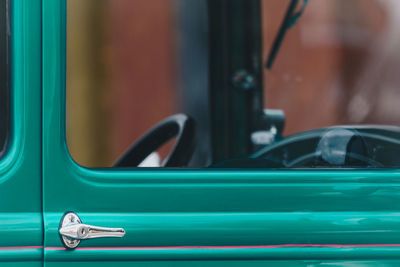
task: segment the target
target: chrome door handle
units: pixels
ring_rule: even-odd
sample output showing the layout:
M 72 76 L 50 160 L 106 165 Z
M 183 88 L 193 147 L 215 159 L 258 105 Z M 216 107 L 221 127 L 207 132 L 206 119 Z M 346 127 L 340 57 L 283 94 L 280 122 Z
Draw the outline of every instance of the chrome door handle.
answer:
M 83 224 L 80 219 L 78 215 L 72 212 L 68 212 L 62 217 L 60 225 L 59 233 L 63 244 L 66 248 L 71 249 L 76 248 L 79 244 L 81 240 L 97 238 L 114 237 L 123 237 L 125 234 L 125 230 L 122 228 L 110 228 L 94 226 Z

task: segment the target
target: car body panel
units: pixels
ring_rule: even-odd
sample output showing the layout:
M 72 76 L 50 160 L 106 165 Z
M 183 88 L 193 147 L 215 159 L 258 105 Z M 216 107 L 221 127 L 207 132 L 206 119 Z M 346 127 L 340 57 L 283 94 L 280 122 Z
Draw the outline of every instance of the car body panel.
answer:
M 23 267 L 27 266 L 32 267 L 38 267 L 43 266 L 43 262 L 41 258 L 40 261 L 28 261 L 20 262 L 22 261 L 11 262 L 13 261 L 7 262 L 1 262 L 1 266 L 6 267 Z
M 323 266 L 337 267 L 348 266 L 363 266 L 361 267 L 370 266 L 397 266 L 400 262 L 396 260 L 385 260 L 379 261 L 375 260 L 353 261 L 341 260 L 337 261 L 333 260 L 319 261 L 318 260 L 312 261 L 304 261 L 298 260 L 290 261 L 286 260 L 278 261 L 263 261 L 254 260 L 250 261 L 188 261 L 166 262 L 156 262 L 138 261 L 134 263 L 134 266 L 143 267 L 159 267 L 163 266 L 190 267 L 201 267 L 206 265 L 210 267 L 223 266 L 232 266 L 230 267 L 247 266 L 251 267 L 278 266 L 287 267 L 298 266 L 316 267 Z M 85 266 L 94 266 L 98 267 L 109 266 L 110 262 L 98 261 L 96 262 L 74 262 L 74 264 L 85 264 Z M 132 266 L 132 262 L 121 262 L 112 263 L 114 267 Z M 64 266 L 69 266 L 68 263 L 59 262 L 57 266 L 63 267 Z
M 285 266 L 300 264 L 316 266 L 323 264 L 376 264 L 380 259 L 382 264 L 396 264 L 400 258 L 400 170 L 241 170 L 194 169 L 190 170 L 164 169 L 89 169 L 77 165 L 69 155 L 65 135 L 65 41 L 66 15 L 65 0 L 43 0 L 43 163 L 45 254 L 46 266 L 62 266 L 72 261 L 75 266 L 102 265 L 128 266 L 134 261 L 136 265 L 157 266 L 171 265 L 180 266 L 203 264 L 205 260 L 209 266 L 257 266 L 267 263 L 259 260 L 267 260 Z M 79 215 L 83 223 L 100 226 L 125 228 L 127 235 L 123 238 L 83 240 L 75 251 L 63 249 L 58 232 L 61 216 L 68 211 L 74 211 Z
M 11 95 L 12 119 L 11 138 L 8 144 L 8 150 L 0 162 L 0 266 L 31 266 L 40 265 L 43 259 L 43 240 L 41 188 L 42 184 L 41 167 L 41 52 L 41 5 L 39 1 L 16 0 L 12 2 L 11 29 L 11 82 L 12 86 Z

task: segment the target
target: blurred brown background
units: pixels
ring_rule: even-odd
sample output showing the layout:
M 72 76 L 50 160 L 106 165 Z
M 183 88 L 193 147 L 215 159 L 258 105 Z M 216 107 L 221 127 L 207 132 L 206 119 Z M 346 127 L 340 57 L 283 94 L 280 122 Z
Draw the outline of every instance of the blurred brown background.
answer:
M 67 139 L 71 154 L 76 161 L 85 166 L 109 166 L 133 142 L 152 126 L 164 118 L 175 113 L 177 109 L 176 80 L 176 39 L 173 1 L 165 0 L 68 0 L 67 97 Z
M 178 19 L 181 9 L 180 1 L 203 1 L 205 0 L 68 0 L 67 87 L 67 141 L 73 158 L 80 164 L 87 166 L 109 166 L 129 145 L 154 124 L 172 114 L 180 111 L 180 94 L 178 87 L 181 71 L 178 66 L 179 56 L 178 41 L 182 36 L 180 23 Z M 396 88 L 400 82 L 400 77 L 397 73 L 400 63 L 397 48 L 400 44 L 400 30 L 397 26 L 400 15 L 400 0 L 314 0 L 309 3 L 308 8 L 296 27 L 289 32 L 272 71 L 265 71 L 265 107 L 285 110 L 287 120 L 285 134 L 339 124 L 358 124 L 373 123 L 398 125 L 400 121 L 400 91 Z M 264 61 L 289 2 L 282 0 L 263 0 Z

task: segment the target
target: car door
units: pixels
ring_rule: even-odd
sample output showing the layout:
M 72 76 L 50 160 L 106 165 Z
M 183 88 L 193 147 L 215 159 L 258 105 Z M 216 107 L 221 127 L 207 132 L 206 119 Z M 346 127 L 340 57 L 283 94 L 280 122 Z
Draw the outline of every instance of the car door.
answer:
M 0 92 L 0 213 L 0 266 L 42 266 L 43 254 L 43 238 L 42 215 L 41 188 L 42 183 L 41 174 L 41 86 L 40 78 L 41 74 L 41 18 L 40 3 L 36 1 L 13 0 L 0 2 L 0 40 L 1 60 L 0 75 L 1 79 Z
M 287 266 L 350 265 L 399 264 L 400 197 L 399 170 L 346 169 L 342 170 L 195 169 L 106 169 L 81 167 L 70 155 L 66 141 L 66 0 L 43 0 L 43 206 L 45 239 L 44 257 L 46 266 L 90 266 L 205 266 L 264 266 L 268 264 Z M 87 227 L 105 227 L 113 229 L 97 229 L 95 234 L 116 236 L 87 239 Z M 72 236 L 67 244 L 61 235 L 68 236 Z

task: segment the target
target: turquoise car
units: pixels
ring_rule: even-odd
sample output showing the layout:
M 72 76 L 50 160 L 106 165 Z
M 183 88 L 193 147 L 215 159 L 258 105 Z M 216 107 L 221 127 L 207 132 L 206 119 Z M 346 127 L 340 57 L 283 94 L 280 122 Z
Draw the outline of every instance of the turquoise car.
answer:
M 400 266 L 400 129 L 394 122 L 384 121 L 378 125 L 359 123 L 343 126 L 330 125 L 286 135 L 284 111 L 264 109 L 263 99 L 266 68 L 278 71 L 286 55 L 285 44 L 296 44 L 291 37 L 292 30 L 303 22 L 300 17 L 308 1 L 287 1 L 273 36 L 270 50 L 262 45 L 262 5 L 274 1 L 246 0 L 193 0 L 193 5 L 202 3 L 209 27 L 204 38 L 209 56 L 195 62 L 195 66 L 204 65 L 209 74 L 209 94 L 202 100 L 191 91 L 185 99 L 190 109 L 200 102 L 206 102 L 208 107 L 195 111 L 184 111 L 166 118 L 131 146 L 110 166 L 83 166 L 69 152 L 67 140 L 67 46 L 68 0 L 3 0 L 0 4 L 1 20 L 0 151 L 0 266 L 254 266 Z M 137 168 L 146 158 L 174 136 L 175 142 L 160 168 Z M 353 114 L 363 115 L 367 107 L 357 97 Z M 305 28 L 302 36 L 314 46 L 323 40 L 310 38 L 310 27 Z M 330 108 L 324 104 L 324 108 L 312 111 L 315 117 Z M 188 77 L 194 77 L 197 68 L 187 67 Z M 297 100 L 302 103 L 308 96 L 304 92 Z M 366 44 L 366 33 L 356 44 Z M 355 34 L 349 27 L 350 33 L 342 36 L 343 40 Z M 206 154 L 200 153 L 199 147 L 209 147 Z M 205 111 L 209 116 L 205 124 L 201 122 Z M 310 1 L 307 7 L 318 6 L 318 1 Z M 209 125 L 205 132 L 199 131 L 201 125 Z M 296 64 L 304 61 L 288 56 Z M 187 79 L 187 83 L 192 85 L 200 82 Z M 320 95 L 312 99 L 317 106 Z M 283 76 L 282 80 L 291 81 L 290 77 Z M 311 73 L 319 71 L 317 66 Z

